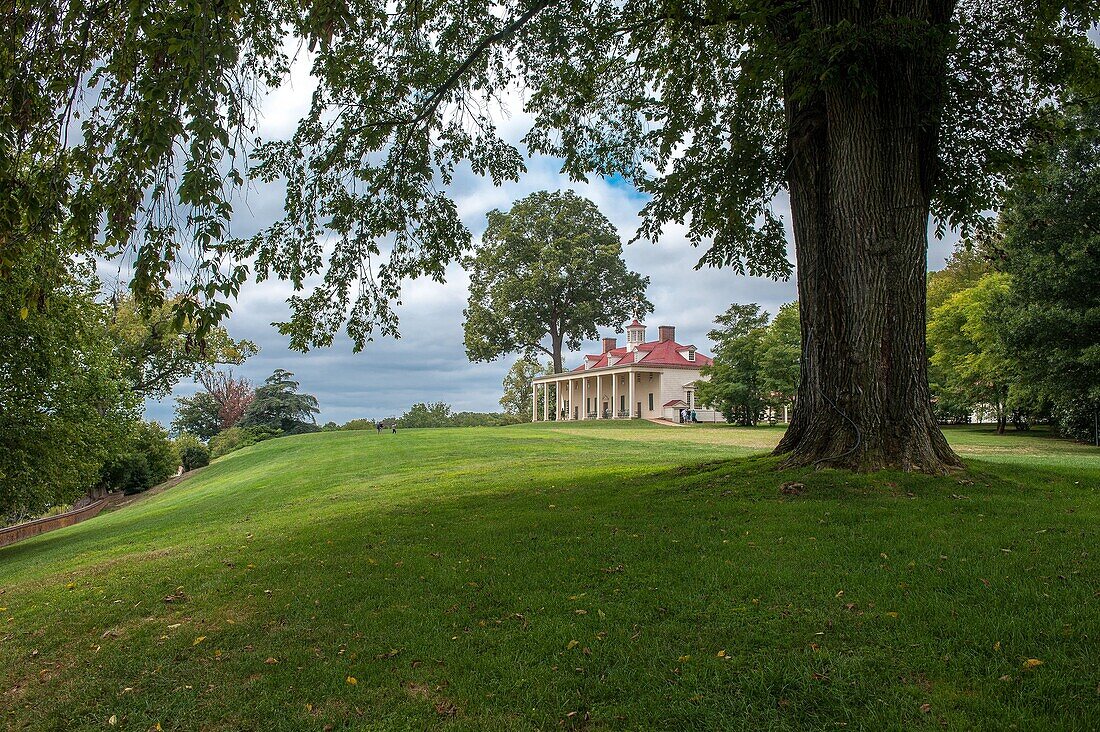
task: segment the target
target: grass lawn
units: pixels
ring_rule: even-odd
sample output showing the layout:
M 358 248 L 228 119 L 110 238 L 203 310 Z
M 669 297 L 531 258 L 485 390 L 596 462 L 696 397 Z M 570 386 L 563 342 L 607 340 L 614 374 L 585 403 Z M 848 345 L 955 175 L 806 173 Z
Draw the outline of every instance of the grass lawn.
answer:
M 1100 451 L 1035 433 L 998 436 L 977 428 L 949 429 L 948 437 L 969 463 L 967 472 L 944 479 L 898 474 L 858 476 L 830 471 L 778 471 L 764 452 L 781 434 L 773 428 L 661 427 L 642 422 L 480 429 L 321 433 L 266 442 L 222 459 L 181 485 L 122 510 L 0 550 L 0 706 L 7 729 L 245 730 L 812 729 L 1097 729 L 1100 718 Z M 786 480 L 805 484 L 800 496 L 779 491 Z

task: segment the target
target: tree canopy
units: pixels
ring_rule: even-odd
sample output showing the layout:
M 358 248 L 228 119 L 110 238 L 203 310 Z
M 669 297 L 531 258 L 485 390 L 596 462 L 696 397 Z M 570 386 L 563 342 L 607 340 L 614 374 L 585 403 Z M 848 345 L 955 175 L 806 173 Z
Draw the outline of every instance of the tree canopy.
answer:
M 179 323 L 174 316 L 180 296 L 174 297 L 155 307 L 142 309 L 131 296 L 118 292 L 112 299 L 112 310 L 109 329 L 120 359 L 127 370 L 135 392 L 142 396 L 160 398 L 166 396 L 181 379 L 198 376 L 218 365 L 239 365 L 260 350 L 251 340 L 234 340 L 222 326 L 212 326 L 201 340 L 197 337 L 196 324 L 189 322 Z
M 1006 306 L 1003 328 L 1006 345 L 1017 356 L 1024 383 L 1054 405 L 1063 432 L 1082 439 L 1096 439 L 1097 414 L 1100 410 L 1100 202 L 1100 113 L 1093 97 L 1071 108 L 1059 133 L 1047 139 L 1034 150 L 1038 165 L 1013 190 L 1001 222 L 1004 237 L 999 244 L 997 266 L 1009 275 L 1013 284 Z
M 641 0 L 576 3 L 535 0 L 379 4 L 357 0 L 299 4 L 252 0 L 135 4 L 46 1 L 13 5 L 5 28 L 0 99 L 0 274 L 26 250 L 59 246 L 132 257 L 134 295 L 157 304 L 163 300 L 173 268 L 189 282 L 176 316 L 206 334 L 249 276 L 283 278 L 294 285 L 290 318 L 279 326 L 297 349 L 328 345 L 342 327 L 359 349 L 374 333 L 395 334 L 402 282 L 417 277 L 437 278 L 469 247 L 470 237 L 445 189 L 461 164 L 500 183 L 523 173 L 525 152 L 558 156 L 571 177 L 621 176 L 647 197 L 638 235 L 655 240 L 673 223 L 683 223 L 690 241 L 705 248 L 699 263 L 779 278 L 791 274 L 783 228 L 772 202 L 785 191 L 791 199 L 804 354 L 797 419 L 778 447 L 790 464 L 942 471 L 959 464 L 932 420 L 924 362 L 924 276 L 929 213 L 943 226 L 973 227 L 998 206 L 1034 135 L 1068 83 L 1097 95 L 1099 55 L 1086 33 L 1100 17 L 1096 0 L 1022 3 L 1008 0 L 901 0 L 889 3 L 794 0 L 742 0 L 725 4 Z M 253 112 L 264 90 L 287 79 L 292 37 L 308 42 L 316 87 L 308 112 L 288 139 L 255 141 Z M 245 240 L 231 236 L 232 201 L 247 177 L 285 185 L 284 216 Z M 504 138 L 496 124 L 513 105 L 532 123 L 521 142 Z
M 939 377 L 937 396 L 949 411 L 964 410 L 967 414 L 974 408 L 986 408 L 992 411 L 999 433 L 1003 433 L 1008 419 L 1010 391 L 1016 380 L 1016 361 L 1006 349 L 998 325 L 1010 291 L 1010 284 L 1005 274 L 986 274 L 972 286 L 955 293 L 931 311 L 929 318 L 928 339 L 934 373 Z
M 582 340 L 597 338 L 599 327 L 618 327 L 632 316 L 640 317 L 654 309 L 644 294 L 650 280 L 626 268 L 618 233 L 594 203 L 570 191 L 535 193 L 515 203 L 507 213 L 494 210 L 488 214 L 488 226 L 474 254 L 464 260 L 471 280 L 464 332 L 467 355 L 473 361 L 488 361 L 516 351 L 533 358 L 539 352 L 551 357 L 555 373 L 563 371 L 562 349 L 579 350 Z
M 300 384 L 293 379 L 294 374 L 282 369 L 276 369 L 255 392 L 254 396 L 245 409 L 239 425 L 244 428 L 256 427 L 286 433 L 296 432 L 315 425 L 315 415 L 319 412 L 318 401 L 315 396 L 298 392 Z
M 799 377 L 799 329 L 797 303 L 784 304 L 774 320 L 755 303 L 732 305 L 715 319 L 716 328 L 707 333 L 715 345 L 713 365 L 703 367 L 702 374 L 705 378 L 696 384 L 696 398 L 699 403 L 708 405 L 722 412 L 727 421 L 748 426 L 756 425 L 768 407 L 778 410 L 794 404 Z
M 922 52 L 942 67 L 934 89 L 939 105 L 933 208 L 944 223 L 965 223 L 997 203 L 1016 153 L 1023 151 L 1029 119 L 1068 80 L 1095 85 L 1095 53 L 1085 33 L 1098 16 L 1097 3 L 940 0 L 879 12 L 844 2 L 746 0 L 725 6 L 645 0 L 580 4 L 530 0 L 381 7 L 356 0 L 302 5 L 245 0 L 185 7 L 52 1 L 11 6 L 5 31 L 2 146 L 4 256 L 42 243 L 34 236 L 45 231 L 109 253 L 133 253 L 135 293 L 155 297 L 174 262 L 195 262 L 188 297 L 175 304 L 202 325 L 218 320 L 252 268 L 257 277 L 279 276 L 300 287 L 319 273 L 321 285 L 292 301 L 293 317 L 284 327 L 297 347 L 325 344 L 343 323 L 359 346 L 377 330 L 396 332 L 395 305 L 402 280 L 418 276 L 443 277 L 443 265 L 459 256 L 470 240 L 452 201 L 436 185 L 449 182 L 461 160 L 499 183 L 525 170 L 521 149 L 502 137 L 496 121 L 517 101 L 533 122 L 522 144 L 529 152 L 559 155 L 570 175 L 621 175 L 652 197 L 643 214 L 642 235 L 657 236 L 670 221 L 688 221 L 690 240 L 707 247 L 703 261 L 780 277 L 791 272 L 771 200 L 787 184 L 790 111 L 784 104 L 854 84 L 871 91 L 879 61 L 889 53 Z M 287 82 L 294 37 L 306 41 L 317 86 L 309 111 L 289 139 L 256 141 L 255 111 L 265 92 Z M 287 181 L 286 216 L 252 239 L 233 242 L 229 229 L 236 192 L 246 177 Z

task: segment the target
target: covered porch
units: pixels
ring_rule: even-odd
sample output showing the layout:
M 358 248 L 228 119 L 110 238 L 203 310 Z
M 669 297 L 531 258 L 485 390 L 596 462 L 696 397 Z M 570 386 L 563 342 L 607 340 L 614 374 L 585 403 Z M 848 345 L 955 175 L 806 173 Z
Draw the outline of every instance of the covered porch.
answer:
M 540 377 L 532 381 L 532 421 L 580 421 L 594 419 L 621 419 L 652 418 L 661 417 L 661 403 L 662 374 L 658 371 L 627 367 L 594 374 L 571 372 Z

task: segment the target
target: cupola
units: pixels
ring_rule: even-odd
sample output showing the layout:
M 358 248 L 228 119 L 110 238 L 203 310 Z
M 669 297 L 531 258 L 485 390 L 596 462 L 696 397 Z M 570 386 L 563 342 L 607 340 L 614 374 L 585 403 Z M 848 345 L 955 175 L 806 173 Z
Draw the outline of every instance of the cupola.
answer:
M 626 328 L 627 343 L 627 347 L 630 351 L 634 351 L 640 345 L 645 342 L 645 333 L 646 329 L 645 325 L 640 322 L 635 318 Z

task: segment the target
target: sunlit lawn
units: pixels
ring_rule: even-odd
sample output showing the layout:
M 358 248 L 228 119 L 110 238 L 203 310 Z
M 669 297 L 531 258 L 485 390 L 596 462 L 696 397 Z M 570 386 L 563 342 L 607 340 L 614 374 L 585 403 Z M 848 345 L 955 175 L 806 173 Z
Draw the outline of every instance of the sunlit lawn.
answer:
M 778 441 L 782 428 L 660 427 L 645 423 L 575 424 L 482 429 L 325 433 L 271 441 L 226 457 L 179 486 L 88 522 L 0 550 L 0 669 L 6 726 L 15 729 L 427 729 L 915 729 L 1095 729 L 1100 718 L 1100 451 L 1035 433 L 999 436 L 984 428 L 949 429 L 949 438 L 970 465 L 966 473 L 942 479 L 894 474 L 867 477 L 827 471 L 778 473 L 764 452 Z M 805 484 L 799 496 L 779 490 L 789 480 Z

